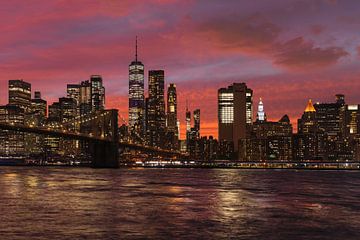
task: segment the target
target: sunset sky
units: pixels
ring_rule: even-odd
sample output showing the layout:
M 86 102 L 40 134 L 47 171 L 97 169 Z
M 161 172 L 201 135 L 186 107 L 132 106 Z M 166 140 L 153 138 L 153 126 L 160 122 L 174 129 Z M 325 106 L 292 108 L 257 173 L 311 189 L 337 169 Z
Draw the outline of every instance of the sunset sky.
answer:
M 50 102 L 66 95 L 66 83 L 76 83 L 88 79 L 91 74 L 102 74 L 106 90 L 106 108 L 117 108 L 127 118 L 128 65 L 134 58 L 134 42 L 136 34 L 139 39 L 139 58 L 145 65 L 147 87 L 147 71 L 151 69 L 165 69 L 165 83 L 177 83 L 179 118 L 184 128 L 186 98 L 191 109 L 201 108 L 201 135 L 217 135 L 217 89 L 235 82 L 246 82 L 254 91 L 254 112 L 256 112 L 259 96 L 263 98 L 265 110 L 269 120 L 277 120 L 287 113 L 293 123 L 300 117 L 310 97 L 315 102 L 333 101 L 335 93 L 344 93 L 348 103 L 360 103 L 360 0 L 354 0 L 202 0 L 68 0 L 13 0 L 2 1 L 0 9 L 0 26 L 1 30 L 0 45 L 0 104 L 7 104 L 7 83 L 9 79 L 23 79 L 32 83 L 33 90 L 40 90 L 44 98 Z

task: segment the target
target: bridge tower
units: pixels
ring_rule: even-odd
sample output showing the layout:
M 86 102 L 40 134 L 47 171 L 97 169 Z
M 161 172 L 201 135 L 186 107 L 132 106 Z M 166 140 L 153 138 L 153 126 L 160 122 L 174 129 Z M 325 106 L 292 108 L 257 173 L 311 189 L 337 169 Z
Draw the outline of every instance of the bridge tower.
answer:
M 96 124 L 91 124 L 98 127 L 96 129 L 92 129 L 92 133 L 96 136 L 103 138 L 105 140 L 100 140 L 96 139 L 92 140 L 89 145 L 92 161 L 92 167 L 97 168 L 115 168 L 119 167 L 119 145 L 118 122 L 118 110 L 114 109 L 109 110 L 105 110 L 97 120 Z

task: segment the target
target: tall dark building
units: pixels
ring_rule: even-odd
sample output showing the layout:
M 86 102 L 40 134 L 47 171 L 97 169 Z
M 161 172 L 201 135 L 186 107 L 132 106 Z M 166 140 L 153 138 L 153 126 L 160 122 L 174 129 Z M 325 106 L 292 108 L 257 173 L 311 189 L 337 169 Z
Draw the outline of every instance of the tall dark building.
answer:
M 9 80 L 9 95 L 8 93 L 9 100 L 9 104 L 15 106 L 17 106 L 24 110 L 25 113 L 30 113 L 31 111 L 31 84 L 26 82 L 22 80 Z
M 59 98 L 60 110 L 60 118 L 62 122 L 68 121 L 72 121 L 76 116 L 76 108 L 77 108 L 75 100 L 71 98 L 67 98 L 63 97 L 64 98 Z
M 148 85 L 149 93 L 147 111 L 147 134 L 150 145 L 155 146 L 163 147 L 165 143 L 164 142 L 165 130 L 166 124 L 165 113 L 164 90 L 164 70 L 150 70 L 149 73 L 149 87 Z
M 232 145 L 235 153 L 233 157 L 237 159 L 237 153 L 239 149 L 239 143 L 240 139 L 245 139 L 247 131 L 247 125 L 252 123 L 253 109 L 253 93 L 251 89 L 247 87 L 245 83 L 235 83 L 226 88 L 222 88 L 218 90 L 218 122 L 219 140 L 220 144 L 228 144 Z
M 242 139 L 239 147 L 240 149 L 240 160 L 251 161 L 269 161 L 273 160 L 282 161 L 291 161 L 293 156 L 292 151 L 292 126 L 290 122 L 289 117 L 285 114 L 278 122 L 264 121 L 256 121 L 250 128 L 249 135 L 246 139 Z
M 139 136 L 143 136 L 144 132 L 144 91 L 144 66 L 142 62 L 138 61 L 137 48 L 137 40 L 136 38 L 135 59 L 129 66 L 129 123 L 130 131 Z
M 61 121 L 61 115 L 62 117 L 60 104 L 59 102 L 55 102 L 50 105 L 49 104 L 48 111 L 48 121 L 51 122 L 55 122 L 60 123 Z
M 44 121 L 47 116 L 47 101 L 41 98 L 41 94 L 39 91 L 35 91 L 33 100 L 32 98 L 31 101 L 31 109 L 32 117 L 35 121 L 36 119 L 37 125 L 38 125 Z
M 95 111 L 104 110 L 105 106 L 105 89 L 103 86 L 102 77 L 99 75 L 93 75 L 90 77 L 91 87 L 91 103 L 92 111 Z
M 300 160 L 315 160 L 319 159 L 319 151 L 318 130 L 318 126 L 316 116 L 316 110 L 313 105 L 310 98 L 302 116 L 298 121 L 298 130 L 297 134 L 294 134 L 294 149 L 293 154 L 295 159 Z
M 167 96 L 167 111 L 166 118 L 167 116 L 166 126 L 166 130 L 169 142 L 170 142 L 171 148 L 173 148 L 177 149 L 178 145 L 179 135 L 177 123 L 178 122 L 177 115 L 177 100 L 176 85 L 172 83 L 168 85 Z
M 345 106 L 345 102 L 344 95 L 338 94 L 336 97 L 336 102 L 332 103 L 318 103 L 314 104 L 316 111 L 316 120 L 318 128 L 318 133 L 317 131 L 318 139 L 318 150 L 320 158 L 326 160 L 337 160 L 342 157 L 339 156 L 342 146 L 341 132 L 342 122 L 342 118 L 341 116 Z
M 194 130 L 196 133 L 197 138 L 200 138 L 200 109 L 196 109 L 193 113 L 194 121 Z
M 80 113 L 80 92 L 81 84 L 67 84 L 67 98 L 71 98 L 75 100 L 77 107 L 77 115 L 81 114 Z
M 189 143 L 191 128 L 191 113 L 188 108 L 188 104 L 186 104 L 186 117 L 185 115 L 186 119 L 185 118 L 186 122 L 186 145 L 188 148 Z
M 78 104 L 79 106 L 80 113 L 81 115 L 85 115 L 91 112 L 92 110 L 92 87 L 90 81 L 86 80 L 87 81 L 82 81 L 80 84 L 80 99 Z
M 202 155 L 201 152 L 203 149 L 201 148 L 202 144 L 200 137 L 200 109 L 196 109 L 193 113 L 194 121 L 194 128 L 193 126 L 188 134 L 187 148 L 188 152 L 189 153 L 191 158 L 199 160 L 199 158 L 200 160 Z

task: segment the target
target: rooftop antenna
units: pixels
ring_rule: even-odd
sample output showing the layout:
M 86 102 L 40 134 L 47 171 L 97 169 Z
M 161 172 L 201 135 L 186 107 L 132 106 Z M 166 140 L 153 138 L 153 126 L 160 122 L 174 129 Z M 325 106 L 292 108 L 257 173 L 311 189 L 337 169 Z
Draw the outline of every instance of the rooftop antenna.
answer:
M 136 35 L 136 39 L 135 50 L 135 59 L 137 63 L 137 56 L 138 56 L 137 52 L 138 48 L 137 41 L 137 37 Z

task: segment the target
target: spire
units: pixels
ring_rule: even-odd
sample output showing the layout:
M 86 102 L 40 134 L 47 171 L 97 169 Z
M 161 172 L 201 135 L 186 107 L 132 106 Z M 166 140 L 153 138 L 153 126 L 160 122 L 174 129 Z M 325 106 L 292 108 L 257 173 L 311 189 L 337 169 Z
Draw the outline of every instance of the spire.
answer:
M 137 63 L 137 59 L 138 53 L 137 55 L 138 50 L 137 37 L 136 35 L 135 49 L 135 60 Z
M 313 105 L 312 102 L 312 101 L 310 98 L 306 107 L 305 112 L 316 112 L 316 110 Z

